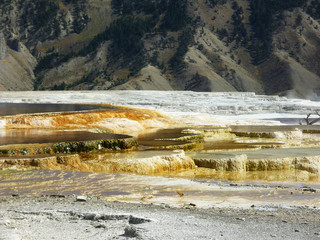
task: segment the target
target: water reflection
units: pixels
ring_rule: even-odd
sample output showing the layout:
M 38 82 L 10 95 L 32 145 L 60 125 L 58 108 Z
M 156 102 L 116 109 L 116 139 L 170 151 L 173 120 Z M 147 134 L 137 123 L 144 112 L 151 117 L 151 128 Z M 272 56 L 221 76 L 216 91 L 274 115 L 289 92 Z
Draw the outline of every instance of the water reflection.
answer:
M 32 114 L 37 113 L 60 112 L 73 112 L 78 111 L 99 110 L 114 109 L 116 108 L 108 105 L 104 105 L 82 104 L 46 104 L 24 103 L 0 103 L 0 116 L 4 116 L 20 114 Z
M 0 145 L 19 144 L 48 143 L 63 142 L 82 141 L 86 141 L 108 139 L 123 139 L 131 137 L 127 135 L 115 134 L 97 133 L 86 131 L 70 131 L 56 130 L 34 129 L 0 129 Z

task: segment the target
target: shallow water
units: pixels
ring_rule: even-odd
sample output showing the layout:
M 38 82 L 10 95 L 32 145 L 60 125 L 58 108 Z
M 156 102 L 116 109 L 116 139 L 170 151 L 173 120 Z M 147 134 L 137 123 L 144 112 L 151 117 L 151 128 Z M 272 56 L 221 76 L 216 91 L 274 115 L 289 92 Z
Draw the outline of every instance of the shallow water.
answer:
M 253 184 L 249 182 L 237 182 L 237 185 L 230 181 L 226 180 L 222 182 L 214 179 L 188 178 L 179 178 L 152 176 L 129 175 L 123 174 L 78 172 L 50 171 L 9 171 L 0 173 L 0 195 L 5 196 L 13 194 L 30 195 L 67 195 L 71 194 L 100 196 L 110 200 L 137 202 L 162 203 L 181 206 L 193 203 L 200 207 L 217 207 L 221 206 L 242 207 L 249 207 L 253 204 L 257 206 L 262 206 L 271 204 L 287 206 L 292 205 L 299 205 L 320 206 L 320 191 L 318 190 L 314 193 L 305 190 L 301 183 L 290 183 L 282 182 L 280 189 L 275 183 L 274 185 L 267 183 Z M 319 184 L 307 185 L 320 189 Z
M 202 150 L 207 151 L 213 151 L 218 150 L 225 151 L 230 150 L 249 149 L 256 149 L 265 146 L 271 146 L 269 145 L 279 146 L 279 147 L 284 144 L 283 143 L 275 142 L 272 141 L 268 142 L 258 142 L 260 141 L 254 142 L 237 142 L 233 140 L 227 140 L 223 141 L 211 141 L 205 142 Z
M 143 134 L 139 135 L 138 140 L 140 146 L 149 148 L 162 146 L 181 145 L 187 143 L 187 141 L 183 141 L 173 140 L 181 137 L 188 136 L 192 135 L 193 134 L 188 134 L 182 133 L 183 128 L 179 128 L 175 129 L 163 129 L 155 131 L 147 134 Z
M 252 133 L 259 132 L 274 132 L 293 131 L 297 130 L 310 131 L 320 131 L 320 125 L 299 125 L 294 124 L 290 125 L 242 125 L 231 125 L 230 128 L 231 128 L 233 132 L 254 132 Z
M 6 116 L 20 114 L 32 114 L 37 113 L 60 112 L 74 112 L 79 111 L 98 110 L 115 109 L 115 107 L 110 106 L 106 105 L 80 104 L 48 104 L 14 103 L 0 103 L 0 116 Z
M 305 125 L 307 124 L 305 118 L 299 118 L 292 117 L 288 118 L 267 118 L 263 120 L 265 120 L 278 121 L 282 123 L 282 124 L 291 125 L 298 125 L 302 124 Z M 314 121 L 315 120 L 319 118 L 311 117 L 309 119 L 310 121 Z M 320 122 L 317 122 L 313 125 L 320 125 Z
M 319 156 L 320 154 L 320 148 L 277 148 L 275 149 L 261 149 L 252 151 L 248 150 L 227 151 L 213 152 L 202 152 L 193 154 L 189 154 L 193 156 L 191 157 L 202 158 L 209 158 L 213 156 L 217 159 L 221 158 L 232 157 L 243 154 L 247 155 L 248 159 L 274 159 L 294 157 L 298 157 Z
M 55 130 L 33 129 L 17 129 L 13 130 L 7 129 L 0 129 L 0 145 L 18 144 L 49 143 L 65 142 L 84 141 L 100 140 L 113 139 L 123 139 L 131 137 L 127 135 L 115 134 L 97 133 L 86 131 L 61 131 Z

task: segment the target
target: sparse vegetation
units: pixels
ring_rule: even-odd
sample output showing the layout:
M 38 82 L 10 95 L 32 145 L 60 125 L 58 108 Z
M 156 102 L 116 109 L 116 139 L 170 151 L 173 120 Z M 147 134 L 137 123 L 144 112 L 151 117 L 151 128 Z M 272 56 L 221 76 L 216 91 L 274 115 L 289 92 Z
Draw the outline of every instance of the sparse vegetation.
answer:
M 285 1 L 271 0 L 267 1 L 263 0 L 254 0 L 256 1 L 251 1 L 250 6 L 251 13 L 250 18 L 250 22 L 252 27 L 253 33 L 253 39 L 250 47 L 252 59 L 254 64 L 258 64 L 262 62 L 268 58 L 272 52 L 272 35 L 273 31 L 277 28 L 277 24 L 274 20 L 274 15 L 282 12 L 282 11 L 302 6 L 306 3 L 306 0 L 289 0 Z
M 248 37 L 246 29 L 244 23 L 244 14 L 243 9 L 242 7 L 238 5 L 236 1 L 235 0 L 232 4 L 232 8 L 234 11 L 232 18 L 233 32 L 232 30 L 231 37 L 232 41 L 235 40 L 237 45 L 240 43 L 245 46 L 247 45 L 248 41 Z
M 186 29 L 185 29 L 179 38 L 179 46 L 176 52 L 170 60 L 169 62 L 170 64 L 171 69 L 173 69 L 176 71 L 180 70 L 184 65 L 184 60 L 183 62 L 184 57 L 188 50 L 188 48 L 190 44 L 193 40 L 193 37 L 192 30 L 188 28 Z
M 66 90 L 66 86 L 65 82 L 63 82 L 59 85 L 55 84 L 53 88 L 51 89 L 54 90 Z
M 295 22 L 295 25 L 298 26 L 301 24 L 302 20 L 302 16 L 300 15 L 298 15 Z
M 150 60 L 150 63 L 154 66 L 159 66 L 158 57 L 159 57 L 159 53 L 160 52 L 156 51 L 155 52 L 154 51 Z
M 169 0 L 165 16 L 163 20 L 162 27 L 166 30 L 177 31 L 185 27 L 187 24 L 189 20 L 187 12 L 187 1 L 185 0 Z
M 312 0 L 308 6 L 306 12 L 310 15 L 315 19 L 320 19 L 320 2 L 317 0 Z
M 215 7 L 217 5 L 222 5 L 226 3 L 228 1 L 226 0 L 209 0 L 210 3 L 212 7 Z
M 47 55 L 40 60 L 34 70 L 34 73 L 37 74 L 44 70 L 58 66 L 62 63 L 67 61 L 72 57 L 75 55 L 75 54 L 71 52 L 71 53 L 64 55 L 59 54 L 55 52 L 51 53 L 52 54 Z
M 73 17 L 74 19 L 72 24 L 73 30 L 75 33 L 79 34 L 86 26 L 89 20 L 88 16 L 86 13 L 84 5 L 80 5 L 75 1 L 73 2 L 76 2 L 75 5 L 73 13 Z
M 228 37 L 228 33 L 226 29 L 224 28 L 220 29 L 216 29 L 218 30 L 216 31 L 218 35 L 218 37 L 221 41 L 222 40 L 226 37 Z
M 317 30 L 320 13 L 320 2 L 316 0 L 290 0 L 284 1 L 268 0 L 207 0 L 202 2 L 185 0 L 126 0 L 94 1 L 94 7 L 92 1 L 82 0 L 29 0 L 19 1 L 0 0 L 0 25 L 7 45 L 11 50 L 25 54 L 25 46 L 38 62 L 33 72 L 28 72 L 29 87 L 35 73 L 34 89 L 109 89 L 135 78 L 140 80 L 139 71 L 148 64 L 160 69 L 163 76 L 167 78 L 174 89 L 182 89 L 187 85 L 193 89 L 208 90 L 213 77 L 217 74 L 237 90 L 245 89 L 249 85 L 242 74 L 248 74 L 257 82 L 257 89 L 271 94 L 279 90 L 287 91 L 292 85 L 287 69 L 292 65 L 286 65 L 289 59 L 293 59 L 305 69 L 319 75 L 319 66 L 311 66 L 310 62 L 317 63 L 319 52 L 310 52 L 318 42 Z M 283 53 L 283 60 L 279 66 L 276 52 L 279 48 Z M 70 60 L 65 77 L 60 73 L 66 69 L 63 63 Z M 286 31 L 293 30 L 290 36 L 282 36 L 282 30 Z M 201 67 L 207 67 L 209 71 L 205 75 Z M 76 79 L 69 76 L 78 70 Z M 107 75 L 99 74 L 106 69 Z M 61 77 L 54 80 L 55 73 Z M 308 36 L 308 41 L 299 38 Z M 198 66 L 201 71 L 196 75 Z M 238 67 L 229 66 L 238 63 Z M 97 16 L 98 12 L 106 14 Z M 189 50 L 190 55 L 184 58 Z M 30 63 L 32 69 L 35 62 Z M 203 87 L 195 87 L 198 83 Z M 301 50 L 306 54 L 302 57 Z M 243 80 L 246 84 L 238 83 Z M 236 73 L 231 73 L 232 68 Z M 192 78 L 189 84 L 185 84 Z M 101 9 L 97 9 L 98 4 Z

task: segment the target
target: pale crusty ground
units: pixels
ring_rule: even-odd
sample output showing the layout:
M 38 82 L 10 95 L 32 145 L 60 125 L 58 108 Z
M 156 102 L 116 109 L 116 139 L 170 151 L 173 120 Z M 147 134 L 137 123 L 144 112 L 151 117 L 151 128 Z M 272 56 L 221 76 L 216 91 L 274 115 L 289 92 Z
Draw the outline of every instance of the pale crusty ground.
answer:
M 115 202 L 109 202 L 93 197 L 87 197 L 87 201 L 79 202 L 76 196 L 9 196 L 0 198 L 0 240 L 24 239 L 22 240 L 44 239 L 177 239 L 281 239 L 320 239 L 319 209 L 303 207 L 293 209 L 275 208 L 255 209 L 255 207 L 248 209 L 219 208 L 199 209 L 193 206 L 188 206 L 184 208 L 173 208 L 166 205 L 134 204 Z

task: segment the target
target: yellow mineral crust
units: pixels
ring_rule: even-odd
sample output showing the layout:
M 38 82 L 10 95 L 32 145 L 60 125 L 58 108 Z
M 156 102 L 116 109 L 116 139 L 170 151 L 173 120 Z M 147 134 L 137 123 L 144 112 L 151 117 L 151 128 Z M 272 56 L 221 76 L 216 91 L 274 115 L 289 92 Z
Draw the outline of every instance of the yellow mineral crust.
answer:
M 171 152 L 159 153 L 153 156 L 139 157 L 131 157 L 130 156 L 124 158 L 118 157 L 111 158 L 106 155 L 100 155 L 100 157 L 95 156 L 91 159 L 83 159 L 77 154 L 68 155 L 46 156 L 18 157 L 13 158 L 7 157 L 0 158 L 0 169 L 6 169 L 37 170 L 71 170 L 80 171 L 103 172 L 132 173 L 136 174 L 149 175 L 166 172 L 170 172 L 188 169 L 194 169 L 195 167 L 194 161 L 189 157 L 185 155 L 183 151 L 173 151 Z
M 163 128 L 173 123 L 168 117 L 154 111 L 143 109 L 144 110 L 138 109 L 120 107 L 113 110 L 80 112 L 64 113 L 54 113 L 32 114 L 23 114 L 19 115 L 2 117 L 0 118 L 1 126 L 7 129 L 32 128 L 58 129 L 101 128 L 105 128 L 117 133 L 124 134 L 135 135 L 150 128 Z
M 87 164 L 83 163 L 80 158 L 78 154 L 71 155 L 51 156 L 36 156 L 30 157 L 8 158 L 4 158 L 4 157 L 0 159 L 0 169 L 10 169 L 33 170 L 66 170 L 89 171 Z
M 301 170 L 306 171 L 312 174 L 320 174 L 320 155 L 314 156 L 283 157 L 273 158 L 249 158 L 246 154 L 242 154 L 233 156 L 204 158 L 196 157 L 192 157 L 198 167 L 202 167 L 214 169 L 218 171 L 244 172 L 249 171 L 268 171 L 291 170 Z
M 195 165 L 194 161 L 189 157 L 185 155 L 183 151 L 176 151 L 169 153 L 164 154 L 158 153 L 153 156 L 143 157 L 135 157 L 131 158 L 130 156 L 121 158 L 122 157 L 116 158 L 118 157 L 111 158 L 102 155 L 100 158 L 94 158 L 86 162 L 92 172 L 106 172 L 129 173 L 140 174 L 145 175 L 149 175 L 166 172 L 170 172 L 188 169 L 194 169 Z

